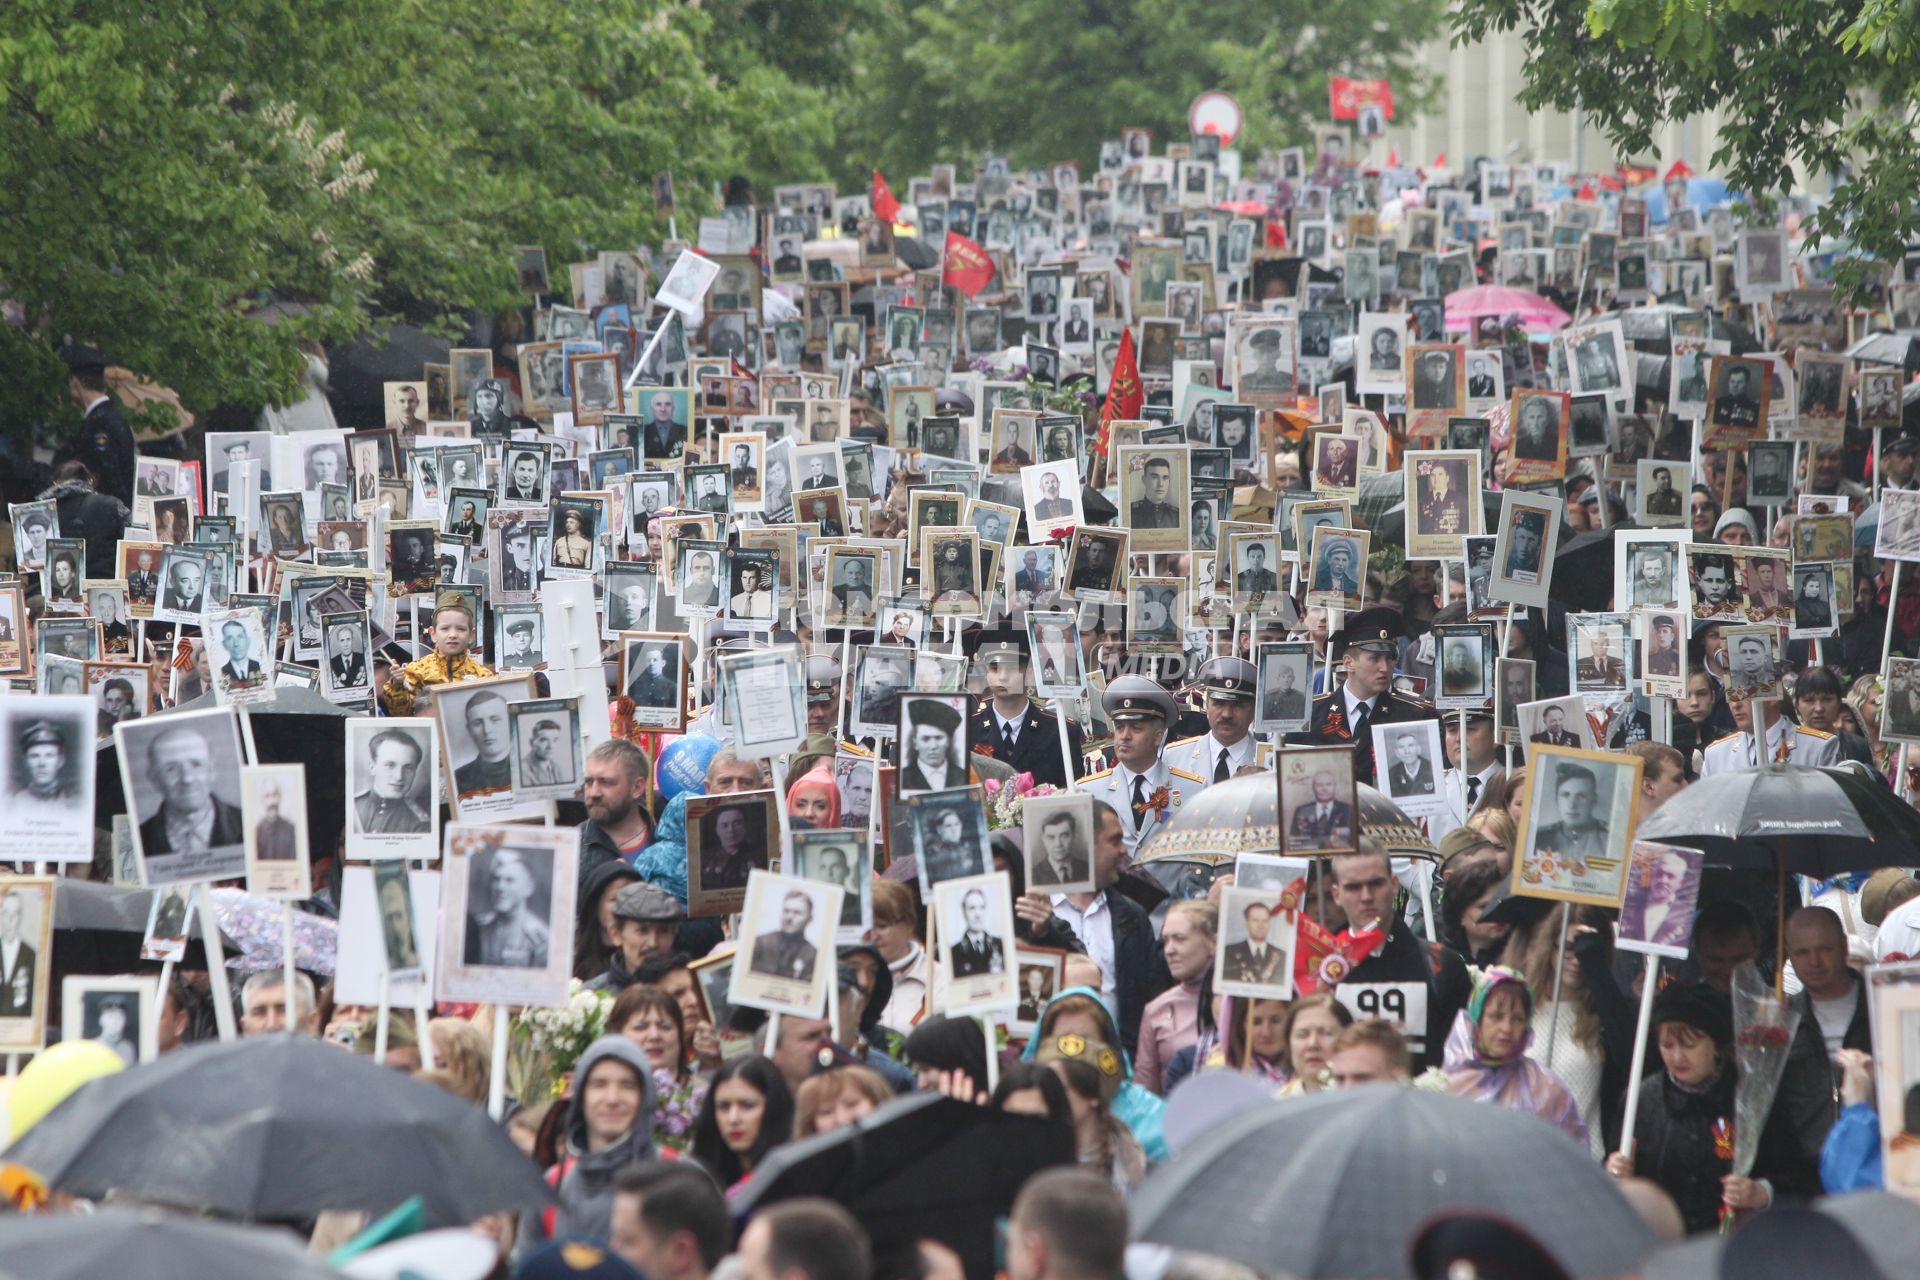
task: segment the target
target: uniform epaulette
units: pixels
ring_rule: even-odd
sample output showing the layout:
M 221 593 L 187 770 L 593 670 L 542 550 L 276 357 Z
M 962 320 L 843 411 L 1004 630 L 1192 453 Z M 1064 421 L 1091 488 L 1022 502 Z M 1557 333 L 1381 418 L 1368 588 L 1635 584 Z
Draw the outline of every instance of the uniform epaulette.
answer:
M 1206 780 L 1200 776 L 1169 766 L 1169 773 L 1174 776 L 1182 778 L 1191 781 L 1204 783 Z
M 1098 780 L 1109 776 L 1114 773 L 1114 767 L 1109 767 L 1100 771 L 1082 776 L 1079 780 L 1082 783 Z
M 1195 735 L 1191 737 L 1173 742 L 1168 744 L 1166 749 L 1169 750 L 1176 747 L 1183 747 L 1195 742 L 1208 735 Z
M 1403 693 L 1397 690 L 1390 689 L 1386 692 L 1396 700 L 1418 708 L 1433 709 L 1433 702 Z
M 1818 730 L 1804 725 L 1800 725 L 1795 727 L 1799 733 L 1806 734 L 1821 739 L 1830 739 L 1835 736 L 1832 732 Z
M 837 745 L 837 752 L 859 757 L 871 757 L 874 753 L 852 741 L 842 740 Z
M 1735 730 L 1707 744 L 1707 750 L 1724 742 L 1744 736 L 1740 731 Z

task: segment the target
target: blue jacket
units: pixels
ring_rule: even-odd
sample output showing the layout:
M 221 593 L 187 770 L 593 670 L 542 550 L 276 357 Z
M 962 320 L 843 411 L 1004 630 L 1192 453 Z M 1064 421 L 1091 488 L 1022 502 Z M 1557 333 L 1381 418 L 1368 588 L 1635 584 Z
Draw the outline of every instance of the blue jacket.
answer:
M 1121 1053 L 1123 1082 L 1112 1104 L 1112 1113 L 1128 1126 L 1150 1160 L 1159 1161 L 1167 1159 L 1169 1154 L 1163 1131 L 1165 1103 L 1160 1097 L 1133 1081 L 1131 1058 L 1118 1036 L 1118 1025 L 1112 1009 L 1098 991 L 1081 985 L 1060 990 L 1042 1010 L 1038 1024 L 1043 1027 L 1054 1004 L 1069 996 L 1084 996 L 1094 1001 L 1104 1013 L 1110 1028 L 1108 1043 Z M 1023 1061 L 1033 1061 L 1037 1055 L 1040 1037 L 1037 1033 L 1027 1044 L 1021 1055 Z
M 1820 1172 L 1823 1188 L 1830 1195 L 1882 1188 L 1884 1184 L 1880 1127 L 1877 1113 L 1872 1103 L 1858 1102 L 1844 1106 L 1824 1141 L 1820 1158 Z

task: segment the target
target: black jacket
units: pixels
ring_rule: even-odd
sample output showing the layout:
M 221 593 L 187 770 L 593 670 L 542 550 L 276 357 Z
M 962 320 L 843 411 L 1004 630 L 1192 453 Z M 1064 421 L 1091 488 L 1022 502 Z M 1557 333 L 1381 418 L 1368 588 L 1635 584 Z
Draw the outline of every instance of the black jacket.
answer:
M 1734 1082 L 1730 1071 L 1703 1093 L 1691 1093 L 1677 1088 L 1662 1069 L 1644 1078 L 1635 1129 L 1634 1172 L 1659 1184 L 1673 1197 L 1689 1234 L 1715 1229 L 1722 1201 L 1721 1178 L 1731 1172 L 1731 1159 L 1715 1152 L 1714 1124 L 1722 1119 L 1732 1126 Z M 1751 1176 L 1771 1182 L 1777 1202 L 1818 1193 L 1817 1175 L 1810 1184 L 1803 1164 L 1794 1158 L 1794 1139 L 1776 1107 L 1764 1129 Z
M 1369 731 L 1356 736 L 1348 720 L 1343 687 L 1314 698 L 1309 732 L 1302 734 L 1288 734 L 1285 741 L 1290 745 L 1352 743 L 1355 756 L 1356 780 L 1378 787 L 1374 766 L 1372 724 L 1409 723 L 1438 718 L 1432 705 L 1389 690 L 1376 698 L 1368 723 Z M 1440 1033 L 1444 1039 L 1446 1027 Z
M 1790 1005 L 1800 1012 L 1800 1020 L 1776 1097 L 1774 1114 L 1783 1118 L 1798 1141 L 1800 1154 L 1817 1171 L 1821 1150 L 1838 1113 L 1838 1076 L 1812 1005 L 1811 994 L 1804 989 L 1790 998 Z M 1871 1053 L 1873 1048 L 1867 998 L 1863 981 L 1854 980 L 1855 1009 L 1843 1038 L 1843 1047 Z
M 1414 1073 L 1441 1065 L 1445 1041 L 1457 1014 L 1464 1008 L 1471 993 L 1471 982 L 1462 959 L 1448 947 L 1418 939 L 1397 918 L 1386 942 L 1379 951 L 1355 967 L 1340 983 L 1344 988 L 1367 984 L 1425 983 L 1427 1015 L 1426 1028 L 1408 1027 L 1409 1042 L 1421 1041 L 1421 1046 L 1414 1054 Z M 1389 1010 L 1358 1012 L 1357 1016 L 1396 1019 Z M 1356 1004 L 1342 995 L 1342 1003 L 1353 1009 Z
M 1151 920 L 1145 909 L 1113 887 L 1104 892 L 1114 936 L 1117 1014 L 1125 1050 L 1130 1057 L 1136 1051 L 1140 1022 L 1145 1006 L 1173 984 Z
M 117 545 L 131 519 L 131 514 L 126 505 L 116 498 L 73 480 L 54 485 L 39 495 L 39 500 L 53 500 L 56 504 L 60 531 L 63 538 L 82 538 L 85 543 L 85 578 L 108 580 L 119 577 L 116 561 Z
M 1010 766 L 1015 773 L 1030 772 L 1036 784 L 1050 784 L 1064 789 L 1066 785 L 1059 741 L 1060 722 L 1056 716 L 1031 704 L 1024 714 L 1024 722 L 1010 754 L 1003 747 L 995 714 L 990 701 L 972 715 L 969 728 L 973 750 Z M 1077 779 L 1086 773 L 1083 751 L 1083 738 L 1078 725 L 1070 720 L 1067 726 L 1069 752 Z
M 130 508 L 134 486 L 135 446 L 130 427 L 116 402 L 109 398 L 86 415 L 78 429 L 55 453 L 54 467 L 74 458 L 84 462 L 97 478 L 99 491 Z M 63 536 L 73 536 L 66 533 L 63 523 Z

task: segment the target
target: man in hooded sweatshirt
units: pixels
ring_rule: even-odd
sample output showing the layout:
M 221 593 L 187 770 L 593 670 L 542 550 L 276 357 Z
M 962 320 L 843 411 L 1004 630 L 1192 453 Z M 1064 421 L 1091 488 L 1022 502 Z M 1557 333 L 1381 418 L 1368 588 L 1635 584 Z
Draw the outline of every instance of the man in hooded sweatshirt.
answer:
M 620 1034 L 599 1037 L 587 1049 L 576 1064 L 573 1093 L 566 1122 L 564 1154 L 547 1176 L 559 1206 L 523 1218 L 521 1236 L 523 1252 L 530 1251 L 550 1239 L 563 1236 L 588 1236 L 604 1240 L 609 1236 L 617 1173 L 632 1164 L 656 1158 L 650 1129 L 656 1100 L 649 1061 L 637 1043 Z

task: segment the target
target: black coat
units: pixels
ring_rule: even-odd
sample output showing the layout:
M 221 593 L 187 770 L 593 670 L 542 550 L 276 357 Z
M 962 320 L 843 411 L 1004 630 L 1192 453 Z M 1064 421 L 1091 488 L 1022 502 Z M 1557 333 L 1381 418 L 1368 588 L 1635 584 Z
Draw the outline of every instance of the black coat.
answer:
M 1356 736 L 1346 714 L 1346 702 L 1342 688 L 1314 698 L 1309 732 L 1302 734 L 1288 734 L 1285 741 L 1290 745 L 1353 743 L 1357 781 L 1378 786 L 1374 766 L 1372 724 L 1408 723 L 1439 718 L 1430 704 L 1403 696 L 1390 690 L 1378 696 L 1368 723 L 1369 731 Z
M 1797 1142 L 1801 1156 L 1816 1169 L 1827 1134 L 1838 1116 L 1838 1077 L 1808 993 L 1805 989 L 1791 997 L 1791 1005 L 1800 1011 L 1800 1020 L 1776 1097 L 1774 1114 L 1784 1118 Z M 1854 979 L 1855 1008 L 1842 1042 L 1844 1047 L 1869 1053 L 1873 1051 L 1870 1020 L 1864 982 Z
M 1117 1014 L 1125 1050 L 1130 1057 L 1135 1053 L 1143 1010 L 1150 1001 L 1172 986 L 1172 980 L 1150 918 L 1145 909 L 1114 887 L 1104 891 L 1114 936 Z
M 1426 987 L 1427 1018 L 1422 1049 L 1414 1055 L 1414 1073 L 1442 1064 L 1445 1041 L 1457 1014 L 1464 1008 L 1471 993 L 1471 981 L 1461 957 L 1447 947 L 1418 940 L 1398 918 L 1381 949 L 1351 970 L 1341 985 L 1385 983 L 1396 984 L 1423 982 Z M 1421 1038 L 1423 1028 L 1410 1027 L 1410 1039 Z
M 1704 1093 L 1682 1091 L 1660 1070 L 1644 1078 L 1635 1128 L 1634 1172 L 1657 1183 L 1673 1197 L 1689 1234 L 1716 1229 L 1722 1198 L 1721 1178 L 1731 1172 L 1731 1159 L 1716 1154 L 1713 1127 L 1720 1118 L 1732 1123 L 1734 1083 L 1729 1071 Z M 1763 1132 L 1751 1177 L 1769 1179 L 1778 1200 L 1817 1194 L 1817 1175 L 1810 1184 L 1802 1164 L 1793 1158 L 1793 1137 L 1776 1107 Z
M 40 495 L 41 500 L 55 501 L 62 538 L 79 538 L 85 541 L 85 578 L 108 580 L 119 577 L 117 565 L 117 545 L 132 517 L 127 506 L 116 498 L 70 480 L 54 486 Z
M 1062 788 L 1066 786 L 1059 742 L 1059 719 L 1031 704 L 1024 714 L 1024 723 L 1009 756 L 1001 741 L 997 720 L 990 702 L 971 716 L 969 741 L 974 744 L 973 750 L 1010 766 L 1015 773 L 1030 772 L 1036 784 L 1048 784 Z M 1083 736 L 1077 723 L 1069 720 L 1067 727 L 1069 752 L 1077 779 L 1086 773 L 1083 751 Z
M 84 462 L 97 478 L 99 491 L 130 507 L 133 498 L 135 455 L 135 445 L 130 426 L 116 403 L 110 397 L 87 414 L 77 431 L 55 452 L 54 467 L 74 458 Z M 67 533 L 63 522 L 63 536 L 74 536 Z

